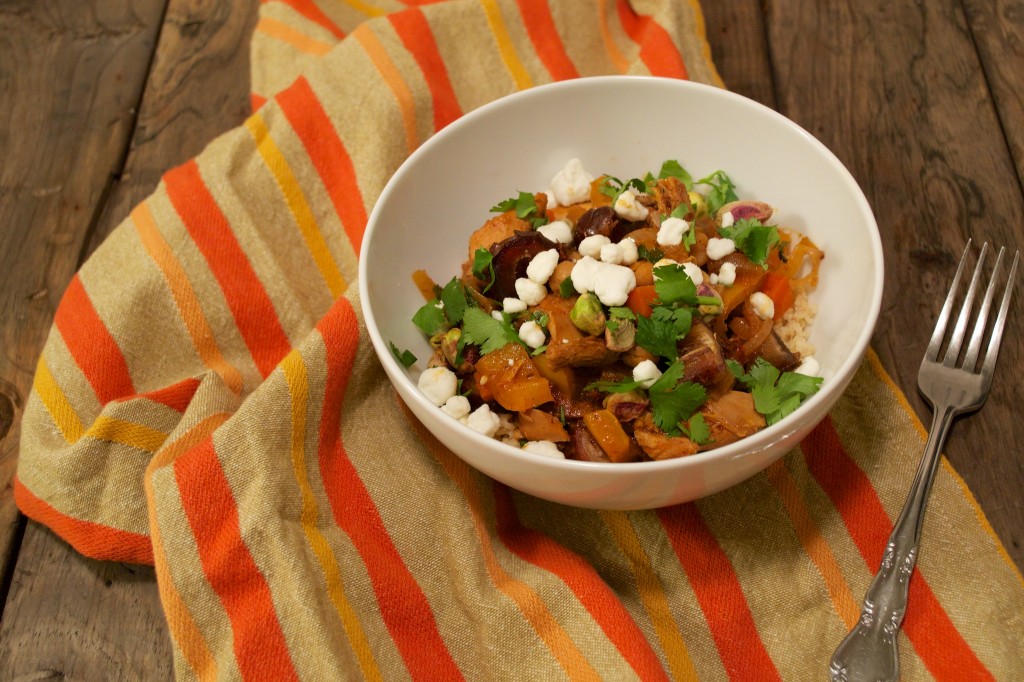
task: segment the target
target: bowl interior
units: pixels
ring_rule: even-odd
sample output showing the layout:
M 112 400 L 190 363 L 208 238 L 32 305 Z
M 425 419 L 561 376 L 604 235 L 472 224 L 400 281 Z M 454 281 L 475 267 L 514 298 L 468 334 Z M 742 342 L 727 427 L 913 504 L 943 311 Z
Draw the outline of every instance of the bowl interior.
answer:
M 429 140 L 395 173 L 371 214 L 360 265 L 361 298 L 373 342 L 391 378 L 406 398 L 430 353 L 429 345 L 409 319 L 423 301 L 410 276 L 415 269 L 424 269 L 440 284 L 457 274 L 467 255 L 468 236 L 490 216 L 489 207 L 519 191 L 541 192 L 569 158 L 579 158 L 592 175 L 607 173 L 625 179 L 658 171 L 664 159 L 677 159 L 696 179 L 721 168 L 731 176 L 740 197 L 764 201 L 775 206 L 778 223 L 808 234 L 826 253 L 818 288 L 810 298 L 819 311 L 810 335 L 827 382 L 813 401 L 830 401 L 845 384 L 862 355 L 877 316 L 881 296 L 882 260 L 880 243 L 871 210 L 851 175 L 821 143 L 781 115 L 743 97 L 710 86 L 665 79 L 602 76 L 560 83 L 528 90 L 473 111 Z M 406 373 L 387 352 L 387 342 L 412 350 L 421 360 Z M 745 447 L 743 442 L 710 452 L 733 456 Z M 769 429 L 754 437 L 763 444 L 772 438 Z M 783 432 L 785 421 L 773 428 Z

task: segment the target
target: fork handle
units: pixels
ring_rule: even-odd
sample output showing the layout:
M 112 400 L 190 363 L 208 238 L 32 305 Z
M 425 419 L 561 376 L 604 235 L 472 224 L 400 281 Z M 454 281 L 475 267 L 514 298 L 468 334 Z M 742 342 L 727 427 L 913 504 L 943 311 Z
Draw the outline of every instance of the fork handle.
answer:
M 888 540 L 879 569 L 869 587 L 865 596 L 859 621 L 838 647 L 832 657 L 829 670 L 831 682 L 890 682 L 899 679 L 898 638 L 899 630 L 905 614 L 910 581 L 916 562 L 925 509 L 940 457 L 941 448 L 956 412 L 948 405 L 936 405 L 923 456 L 903 509 Z

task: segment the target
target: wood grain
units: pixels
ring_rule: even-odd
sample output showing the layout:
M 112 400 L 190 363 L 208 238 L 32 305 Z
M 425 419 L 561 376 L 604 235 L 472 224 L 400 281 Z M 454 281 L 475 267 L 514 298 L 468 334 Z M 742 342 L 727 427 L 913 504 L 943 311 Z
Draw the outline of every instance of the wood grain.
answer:
M 1024 200 L 1015 177 L 1015 161 L 1005 143 L 985 73 L 959 2 L 914 3 L 868 2 L 851 4 L 781 1 L 771 3 L 767 30 L 775 59 L 779 110 L 815 134 L 846 164 L 863 188 L 880 224 L 886 259 L 885 295 L 873 345 L 923 421 L 930 424 L 930 411 L 916 392 L 916 372 L 957 261 L 967 239 L 1019 246 Z M 1008 445 L 1024 442 L 1024 424 L 1018 416 L 1024 393 L 1012 370 L 1024 362 L 1024 320 L 1018 299 L 1017 313 L 1011 317 L 1000 359 L 1001 370 L 985 410 L 957 423 L 946 447 L 948 458 L 973 491 L 983 491 L 980 504 L 1018 566 L 1024 565 L 1024 508 L 1019 493 L 1024 486 L 1024 468 L 1020 458 L 1007 454 Z
M 138 0 L 128 3 L 6 2 L 0 7 L 0 101 L 11 105 L 0 107 L 0 147 L 5 153 L 0 167 L 0 265 L 0 432 L 7 431 L 0 441 L 0 568 L 6 576 L 18 520 L 11 489 L 18 447 L 20 415 L 56 305 L 79 264 L 79 256 L 105 200 L 111 180 L 120 173 L 163 12 L 162 0 Z

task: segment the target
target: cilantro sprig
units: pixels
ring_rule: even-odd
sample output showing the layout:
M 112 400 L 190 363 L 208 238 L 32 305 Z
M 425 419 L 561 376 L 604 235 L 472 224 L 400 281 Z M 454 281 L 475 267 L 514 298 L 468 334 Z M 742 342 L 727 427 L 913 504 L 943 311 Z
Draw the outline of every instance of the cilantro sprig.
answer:
M 768 426 L 776 423 L 796 410 L 802 402 L 818 391 L 823 381 L 822 377 L 813 377 L 794 372 L 782 372 L 762 358 L 757 358 L 749 372 L 745 373 L 742 365 L 734 360 L 727 360 L 726 364 L 737 380 L 750 389 L 754 402 L 755 410 L 764 415 Z
M 481 355 L 485 355 L 501 348 L 510 343 L 525 345 L 513 327 L 507 314 L 502 313 L 502 321 L 498 320 L 479 308 L 471 307 L 464 312 L 462 331 L 459 341 L 460 350 L 466 343 L 472 343 L 480 346 Z
M 681 434 L 680 422 L 690 419 L 707 397 L 705 388 L 698 383 L 690 381 L 683 382 L 684 365 L 682 360 L 677 359 L 665 370 L 661 377 L 652 384 L 648 390 L 648 396 L 651 402 L 652 414 L 655 424 L 668 435 L 672 436 Z
M 393 356 L 403 367 L 407 369 L 417 361 L 416 357 L 412 352 L 407 349 L 401 350 L 391 341 L 388 341 L 389 348 Z
M 732 227 L 721 227 L 718 232 L 723 236 L 735 242 L 737 248 L 741 251 L 754 263 L 764 266 L 771 249 L 781 240 L 776 226 L 765 226 L 757 219 L 739 219 Z
M 500 202 L 490 209 L 493 213 L 503 213 L 507 211 L 514 211 L 517 217 L 530 223 L 534 229 L 548 223 L 546 215 L 542 213 L 536 203 L 535 196 L 529 192 L 519 191 L 518 195 Z
M 598 191 L 603 194 L 611 198 L 614 203 L 618 196 L 630 188 L 634 189 L 640 193 L 647 193 L 649 190 L 648 182 L 639 178 L 633 178 L 624 182 L 618 178 L 613 176 L 605 175 L 598 186 Z
M 486 282 L 482 293 L 486 293 L 494 283 L 496 275 L 493 265 L 493 255 L 487 248 L 478 248 L 474 253 L 472 267 L 472 273 L 477 279 Z
M 679 428 L 685 436 L 699 446 L 707 445 L 715 441 L 711 436 L 710 430 L 702 414 L 698 412 L 693 415 L 685 426 L 681 424 Z
M 735 191 L 735 186 L 730 177 L 723 170 L 718 170 L 699 180 L 695 184 L 703 184 L 710 188 L 705 196 L 707 203 L 708 211 L 713 215 L 725 204 L 738 200 L 738 196 Z

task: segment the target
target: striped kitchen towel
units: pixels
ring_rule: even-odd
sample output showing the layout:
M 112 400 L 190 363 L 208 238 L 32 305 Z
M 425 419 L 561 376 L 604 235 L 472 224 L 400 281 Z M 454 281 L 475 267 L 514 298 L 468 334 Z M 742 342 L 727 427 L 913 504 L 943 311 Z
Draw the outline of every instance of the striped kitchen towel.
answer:
M 38 366 L 25 412 L 15 493 L 19 507 L 91 557 L 154 564 L 180 679 L 823 680 L 831 652 L 854 621 L 922 448 L 922 428 L 874 355 L 870 353 L 840 403 L 802 445 L 758 476 L 708 499 L 655 511 L 603 512 L 560 506 L 520 494 L 473 471 L 426 432 L 398 400 L 368 344 L 354 285 L 361 238 L 370 208 L 391 174 L 411 151 L 451 120 L 499 96 L 556 79 L 632 72 L 717 83 L 695 0 L 448 0 L 430 5 L 392 0 L 284 0 L 263 4 L 253 42 L 254 115 L 186 164 L 172 170 L 85 264 L 66 291 Z M 934 488 L 927 524 L 928 547 L 911 582 L 912 607 L 901 640 L 904 680 L 1013 680 L 1024 674 L 1024 583 L 957 474 L 944 462 Z

